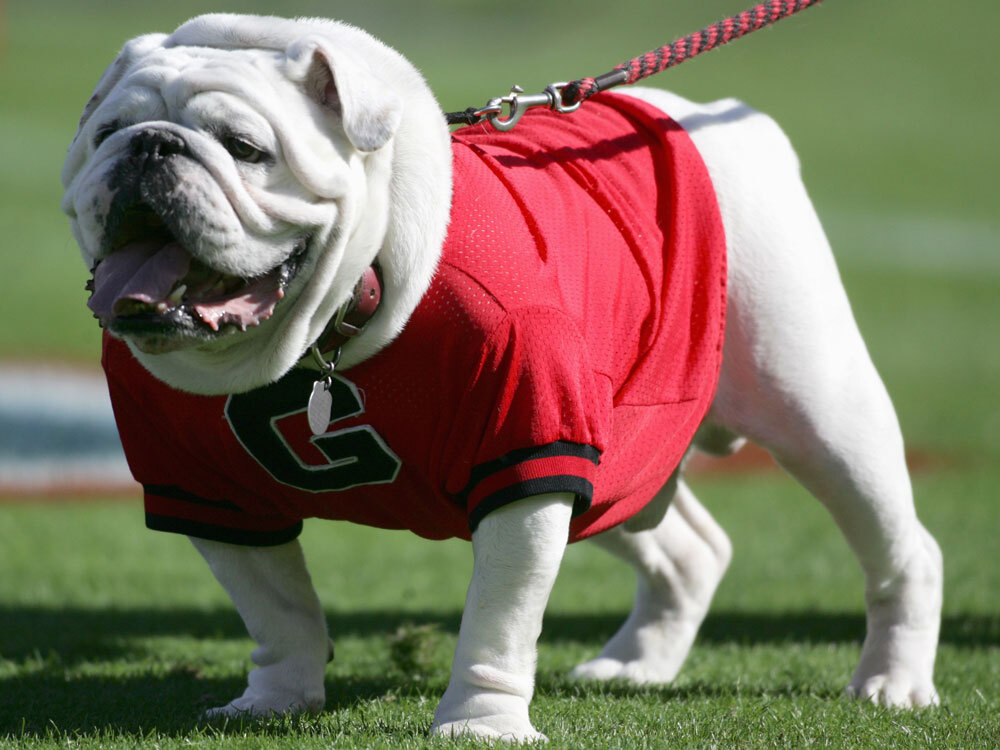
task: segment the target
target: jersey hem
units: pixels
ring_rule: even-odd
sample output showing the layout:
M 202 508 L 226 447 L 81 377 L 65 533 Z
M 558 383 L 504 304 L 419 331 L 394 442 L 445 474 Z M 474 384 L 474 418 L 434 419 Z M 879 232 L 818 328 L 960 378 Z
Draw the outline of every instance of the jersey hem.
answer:
M 476 487 L 489 477 L 526 462 L 544 458 L 565 457 L 579 458 L 592 463 L 595 467 L 599 465 L 601 452 L 593 445 L 564 441 L 555 441 L 545 445 L 515 450 L 497 459 L 477 465 L 470 471 L 468 484 L 456 495 L 463 501 L 471 495 Z
M 267 531 L 238 529 L 214 525 L 186 519 L 150 513 L 146 513 L 146 526 L 151 530 L 182 534 L 208 540 L 243 546 L 263 547 L 280 545 L 295 540 L 301 533 L 304 524 L 300 521 L 287 528 Z
M 574 495 L 572 516 L 576 517 L 586 512 L 591 506 L 594 491 L 593 484 L 582 476 L 562 475 L 527 480 L 507 487 L 483 498 L 469 513 L 469 525 L 470 533 L 474 533 L 483 519 L 490 513 L 511 503 L 530 497 L 544 494 L 569 493 Z

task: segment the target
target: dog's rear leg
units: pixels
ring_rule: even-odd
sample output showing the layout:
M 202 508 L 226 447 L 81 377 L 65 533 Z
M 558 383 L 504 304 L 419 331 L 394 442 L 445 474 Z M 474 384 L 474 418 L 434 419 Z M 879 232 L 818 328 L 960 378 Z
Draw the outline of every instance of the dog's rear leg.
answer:
M 598 657 L 575 668 L 571 675 L 586 679 L 626 679 L 636 683 L 666 683 L 674 678 L 687 656 L 716 589 L 729 563 L 732 551 L 729 539 L 683 481 L 679 481 L 671 504 L 661 522 L 653 529 L 631 533 L 624 524 L 591 538 L 594 543 L 632 565 L 637 575 L 637 586 L 633 608 L 626 621 L 605 646 Z M 661 492 L 672 492 L 671 484 Z
M 941 606 L 942 566 L 939 548 L 916 518 L 898 423 L 890 401 L 858 331 L 825 234 L 801 180 L 798 160 L 784 134 L 771 119 L 733 100 L 700 106 L 658 90 L 630 89 L 630 93 L 668 111 L 685 127 L 701 152 L 715 187 L 729 246 L 727 324 L 721 379 L 709 420 L 764 446 L 829 509 L 861 564 L 866 577 L 867 633 L 859 665 L 848 687 L 851 693 L 891 705 L 924 705 L 937 701 L 932 680 Z
M 901 435 L 895 411 L 858 330 L 822 227 L 801 183 L 794 160 L 781 158 L 780 133 L 761 124 L 755 143 L 770 147 L 772 158 L 767 182 L 760 182 L 766 165 L 734 167 L 734 161 L 722 162 L 725 152 L 710 152 L 711 165 L 727 177 L 717 181 L 732 249 L 729 266 L 730 294 L 727 309 L 727 333 L 720 381 L 709 419 L 761 445 L 827 507 L 859 561 L 866 578 L 867 632 L 860 661 L 848 688 L 849 693 L 891 706 L 922 706 L 937 702 L 932 678 L 941 609 L 942 565 L 939 548 L 916 517 Z
M 262 716 L 321 711 L 325 703 L 324 672 L 331 650 L 323 612 L 307 571 L 298 540 L 272 547 L 245 547 L 191 537 L 193 542 L 233 601 L 251 637 L 259 644 L 250 657 L 258 667 L 250 672 L 246 692 L 226 705 L 206 711 L 205 717 L 250 715 Z
M 936 542 L 917 520 L 899 427 L 890 400 L 867 355 L 859 360 L 843 351 L 806 355 L 826 363 L 822 376 L 807 378 L 792 389 L 772 388 L 779 380 L 764 376 L 753 386 L 754 399 L 733 409 L 740 413 L 737 429 L 770 451 L 777 461 L 828 508 L 855 554 L 865 575 L 867 630 L 860 661 L 847 689 L 849 694 L 886 705 L 903 707 L 933 705 L 938 701 L 932 680 L 942 601 L 942 557 Z M 726 406 L 715 413 L 725 421 Z M 720 390 L 723 402 L 728 395 Z

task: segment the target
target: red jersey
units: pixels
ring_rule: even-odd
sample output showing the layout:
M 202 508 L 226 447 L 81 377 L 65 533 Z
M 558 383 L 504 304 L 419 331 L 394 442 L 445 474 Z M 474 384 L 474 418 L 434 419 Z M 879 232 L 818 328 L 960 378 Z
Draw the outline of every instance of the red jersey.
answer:
M 475 125 L 453 133 L 454 193 L 451 220 L 441 261 L 428 291 L 398 338 L 373 358 L 335 375 L 330 429 L 313 437 L 304 412 L 317 373 L 298 367 L 274 384 L 243 394 L 206 397 L 176 391 L 151 376 L 120 342 L 106 336 L 102 360 L 130 469 L 144 488 L 148 527 L 239 544 L 279 544 L 298 536 L 304 517 L 340 519 L 386 528 L 407 528 L 427 538 L 468 537 L 482 518 L 498 507 L 532 495 L 566 491 L 576 497 L 570 537 L 574 541 L 616 525 L 642 509 L 675 470 L 713 398 L 721 361 L 725 303 L 725 241 L 714 192 L 705 167 L 688 135 L 662 112 L 629 97 L 600 94 L 571 116 L 531 110 L 509 134 Z

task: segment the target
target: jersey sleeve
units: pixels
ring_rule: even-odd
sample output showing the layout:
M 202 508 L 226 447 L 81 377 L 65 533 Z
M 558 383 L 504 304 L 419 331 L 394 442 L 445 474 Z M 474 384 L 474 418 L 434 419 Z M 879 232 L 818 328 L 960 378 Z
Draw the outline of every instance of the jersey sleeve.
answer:
M 222 399 L 179 392 L 155 379 L 132 356 L 125 345 L 105 334 L 102 357 L 116 422 L 132 475 L 143 487 L 146 523 L 148 528 L 245 546 L 271 546 L 285 543 L 297 537 L 302 529 L 301 519 L 291 518 L 263 502 L 253 502 L 253 490 L 227 478 L 231 473 L 219 467 L 223 451 L 216 455 L 206 455 L 189 436 L 209 434 L 209 442 L 223 446 L 226 439 L 225 423 L 221 415 Z
M 583 337 L 571 319 L 555 309 L 533 308 L 512 313 L 491 334 L 459 408 L 451 442 L 453 460 L 445 488 L 467 511 L 471 532 L 488 513 L 515 501 L 535 495 L 566 492 L 574 495 L 574 515 L 582 514 L 591 506 L 597 469 L 611 415 L 610 381 L 592 371 Z

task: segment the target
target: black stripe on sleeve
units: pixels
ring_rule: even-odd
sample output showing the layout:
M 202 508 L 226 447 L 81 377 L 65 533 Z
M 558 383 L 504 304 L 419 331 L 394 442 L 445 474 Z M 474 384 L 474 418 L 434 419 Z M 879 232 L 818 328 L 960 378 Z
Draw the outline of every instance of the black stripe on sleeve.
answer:
M 237 545 L 258 547 L 275 546 L 290 542 L 299 536 L 304 526 L 300 520 L 291 526 L 277 530 L 246 530 L 220 526 L 186 519 L 146 513 L 146 526 L 151 530 L 182 534 L 189 536 Z
M 242 508 L 228 501 L 206 499 L 175 486 L 167 485 L 157 485 L 143 484 L 144 493 L 171 500 L 178 500 L 197 505 L 240 512 L 245 512 Z
M 474 532 L 483 518 L 491 512 L 518 500 L 537 495 L 555 493 L 571 493 L 575 495 L 573 510 L 573 517 L 579 516 L 590 508 L 593 496 L 593 486 L 591 482 L 581 477 L 570 475 L 559 475 L 523 481 L 509 486 L 483 498 L 469 515 L 470 532 Z
M 508 467 L 536 459 L 558 456 L 578 457 L 591 461 L 595 466 L 600 464 L 600 451 L 592 445 L 563 441 L 556 441 L 545 445 L 515 450 L 497 459 L 476 466 L 471 470 L 468 483 L 456 497 L 462 502 L 477 485 L 486 478 Z

